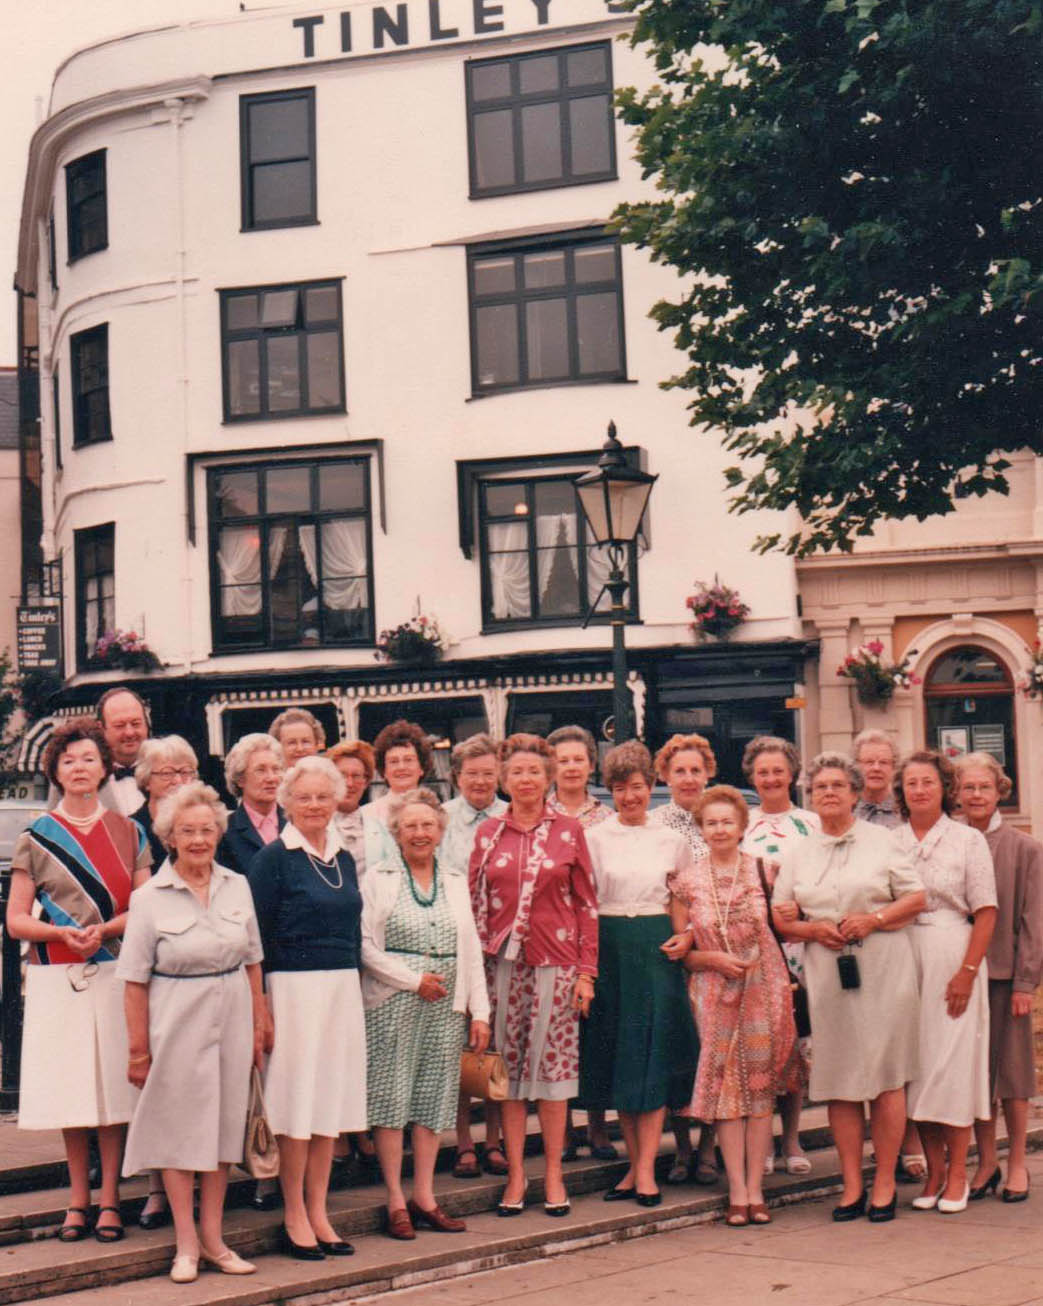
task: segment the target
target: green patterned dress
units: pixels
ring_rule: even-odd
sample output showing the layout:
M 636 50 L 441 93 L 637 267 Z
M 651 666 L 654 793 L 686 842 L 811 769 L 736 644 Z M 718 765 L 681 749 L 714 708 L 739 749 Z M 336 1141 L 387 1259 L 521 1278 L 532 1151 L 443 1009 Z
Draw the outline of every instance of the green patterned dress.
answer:
M 445 894 L 443 877 L 439 875 L 434 901 L 426 906 L 415 900 L 408 876 L 403 874 L 394 908 L 386 924 L 385 949 L 418 973 L 435 973 L 443 976 L 448 996 L 434 1003 L 425 1002 L 415 992 L 400 991 L 366 1013 L 368 1106 L 369 1126 L 401 1128 L 413 1122 L 439 1133 L 453 1127 L 456 1118 L 460 1055 L 467 1038 L 467 1016 L 451 1010 L 457 970 L 457 926 Z

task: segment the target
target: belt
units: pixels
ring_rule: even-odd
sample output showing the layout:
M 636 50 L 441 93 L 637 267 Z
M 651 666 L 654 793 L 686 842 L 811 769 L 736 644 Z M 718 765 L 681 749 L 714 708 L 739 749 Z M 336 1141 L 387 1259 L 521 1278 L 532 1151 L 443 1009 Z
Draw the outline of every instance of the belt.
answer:
M 387 947 L 383 950 L 390 953 L 436 959 L 456 960 L 458 956 L 458 952 L 450 953 L 443 953 L 437 952 L 395 948 L 391 947 Z
M 667 914 L 665 907 L 659 905 L 646 903 L 614 903 L 600 905 L 598 909 L 599 916 L 608 917 L 640 917 L 663 916 Z
M 242 964 L 226 969 L 212 972 L 194 973 L 190 974 L 165 972 L 154 969 L 151 974 L 157 977 L 177 979 L 192 979 L 218 977 L 235 973 L 242 969 Z

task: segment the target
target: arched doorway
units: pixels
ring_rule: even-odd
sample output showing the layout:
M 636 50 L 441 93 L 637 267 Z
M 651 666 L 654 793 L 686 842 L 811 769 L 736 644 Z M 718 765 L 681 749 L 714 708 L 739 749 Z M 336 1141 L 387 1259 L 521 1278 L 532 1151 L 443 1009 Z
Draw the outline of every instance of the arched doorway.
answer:
M 982 647 L 968 644 L 951 648 L 939 656 L 931 666 L 924 680 L 925 736 L 927 746 L 936 748 L 952 759 L 971 751 L 987 752 L 997 759 L 1013 782 L 1014 790 L 1003 806 L 1017 806 L 1018 781 L 1014 726 L 1014 681 L 1009 669 L 999 657 Z

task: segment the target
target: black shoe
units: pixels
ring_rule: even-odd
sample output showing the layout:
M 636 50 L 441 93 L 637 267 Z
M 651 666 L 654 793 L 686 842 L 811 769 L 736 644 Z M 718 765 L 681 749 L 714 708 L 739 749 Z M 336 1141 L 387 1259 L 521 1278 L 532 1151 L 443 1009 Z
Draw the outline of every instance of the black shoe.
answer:
M 171 1209 L 167 1206 L 148 1213 L 142 1212 L 138 1221 L 139 1227 L 145 1230 L 157 1229 L 167 1225 L 172 1221 Z
M 997 1166 L 985 1182 L 980 1187 L 971 1187 L 968 1196 L 968 1200 L 973 1201 L 982 1200 L 990 1191 L 995 1192 L 999 1184 L 1001 1177 L 1001 1169 Z
M 277 1188 L 267 1193 L 255 1192 L 250 1199 L 250 1204 L 255 1210 L 264 1211 L 271 1211 L 277 1209 L 283 1204 L 281 1190 Z
M 1023 1202 L 1028 1200 L 1029 1194 L 1029 1189 L 1021 1190 L 1012 1190 L 1005 1186 L 1002 1191 L 1001 1200 L 1005 1203 L 1010 1204 Z
M 321 1245 L 309 1246 L 296 1244 L 290 1236 L 284 1224 L 279 1231 L 279 1242 L 280 1250 L 285 1254 L 302 1261 L 319 1261 L 325 1259 L 325 1253 Z
M 645 1207 L 656 1207 L 660 1205 L 662 1201 L 662 1194 L 659 1192 L 649 1194 L 643 1193 L 635 1193 L 635 1199 L 638 1205 Z
M 853 1203 L 833 1207 L 832 1218 L 834 1222 L 849 1222 L 861 1217 L 865 1213 L 867 1194 L 864 1189 L 859 1198 Z
M 608 1202 L 615 1202 L 634 1199 L 636 1195 L 636 1190 L 634 1187 L 624 1188 L 615 1187 L 608 1190 L 603 1194 L 603 1201 Z
M 888 1204 L 881 1206 L 869 1204 L 867 1214 L 869 1222 L 880 1223 L 892 1221 L 895 1217 L 896 1211 L 897 1194 L 895 1193 Z
M 353 1255 L 355 1251 L 354 1246 L 349 1242 L 342 1240 L 329 1240 L 317 1239 L 318 1248 L 328 1256 L 341 1257 Z
M 559 1203 L 554 1203 L 544 1202 L 544 1211 L 547 1216 L 556 1217 L 563 1217 L 568 1215 L 571 1210 L 571 1203 L 567 1198 L 565 1202 Z

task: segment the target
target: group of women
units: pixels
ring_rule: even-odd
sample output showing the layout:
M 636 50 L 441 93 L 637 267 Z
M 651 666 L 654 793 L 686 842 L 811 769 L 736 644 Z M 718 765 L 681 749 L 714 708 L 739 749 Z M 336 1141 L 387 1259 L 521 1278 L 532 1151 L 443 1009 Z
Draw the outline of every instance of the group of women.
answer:
M 439 1206 L 432 1186 L 441 1133 L 457 1126 L 459 1173 L 479 1173 L 458 1077 L 462 1049 L 494 1047 L 504 1060 L 509 1090 L 485 1143 L 484 1168 L 506 1176 L 498 1214 L 519 1216 L 529 1199 L 524 1162 L 528 1105 L 535 1101 L 543 1145 L 543 1210 L 555 1217 L 570 1211 L 562 1161 L 575 1154 L 569 1103 L 588 1110 L 590 1147 L 613 1155 L 604 1113 L 617 1111 L 629 1166 L 605 1200 L 659 1204 L 655 1165 L 666 1114 L 673 1114 L 683 1177 L 715 1181 L 715 1136 L 727 1175 L 729 1226 L 770 1224 L 762 1177 L 774 1167 L 772 1112 L 782 1111 L 781 1163 L 794 1174 L 810 1169 L 796 1129 L 808 1077 L 806 1014 L 813 1032 L 810 1096 L 828 1102 L 845 1185 L 833 1219 L 893 1219 L 898 1158 L 910 1161 L 907 1116 L 919 1126 L 925 1184 L 913 1207 L 954 1212 L 999 1186 L 993 1108 L 1001 1100 L 1012 1139 L 1004 1200 L 1026 1197 L 1026 1100 L 1034 1091 L 1029 1006 L 1043 966 L 1043 847 L 1001 823 L 997 811 L 1010 783 L 987 754 L 962 759 L 958 772 L 936 752 L 912 753 L 892 781 L 902 823 L 859 819 L 864 772 L 840 753 L 816 757 L 805 778 L 810 812 L 792 804 L 800 762 L 788 741 L 762 736 L 748 745 L 743 767 L 761 802 L 752 815 L 741 791 L 716 783 L 713 750 L 701 735 L 673 736 L 653 758 L 636 740 L 614 747 L 601 761 L 612 809 L 587 793 L 596 748 L 583 729 L 465 740 L 453 753 L 461 796 L 444 805 L 422 782 L 431 765 L 430 743 L 418 725 L 394 721 L 373 741 L 326 746 L 320 723 L 303 709 L 289 709 L 264 733 L 241 738 L 226 757 L 226 786 L 240 801 L 230 816 L 178 736 L 147 742 L 135 773 L 146 801 L 132 820 L 102 809 L 97 794 L 113 765 L 102 731 L 90 718 L 65 721 L 51 738 L 44 765 L 62 800 L 23 835 L 14 856 L 8 928 L 32 947 L 27 983 L 21 1126 L 65 1130 L 72 1197 L 59 1237 L 74 1242 L 90 1233 L 87 1133 L 97 1128 L 103 1175 L 94 1237 L 121 1239 L 118 1174 L 153 1174 L 142 1224 L 175 1223 L 174 1281 L 194 1280 L 201 1262 L 232 1275 L 255 1270 L 223 1242 L 222 1216 L 229 1166 L 242 1160 L 251 1063 L 263 1071 L 268 1120 L 279 1141 L 284 1251 L 305 1260 L 352 1254 L 326 1209 L 331 1163 L 345 1136 L 377 1155 L 387 1191 L 387 1235 L 399 1239 L 466 1228 Z M 862 1187 L 863 1104 L 867 1102 L 877 1165 L 871 1192 Z M 407 1128 L 414 1158 L 410 1198 L 401 1179 Z M 979 1168 L 971 1182 L 966 1165 L 972 1127 L 978 1128 Z M 704 1123 L 698 1156 L 689 1162 L 688 1121 Z M 670 802 L 650 810 L 655 779 L 669 786 Z M 378 771 L 388 792 L 362 804 Z

